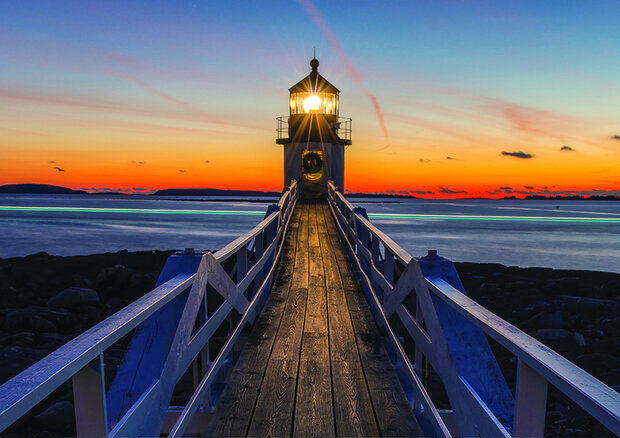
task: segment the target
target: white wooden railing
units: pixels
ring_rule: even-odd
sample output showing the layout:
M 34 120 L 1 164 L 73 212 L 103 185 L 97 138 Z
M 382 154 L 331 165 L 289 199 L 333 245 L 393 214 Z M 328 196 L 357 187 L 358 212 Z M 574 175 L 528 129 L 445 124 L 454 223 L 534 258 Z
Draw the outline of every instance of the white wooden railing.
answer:
M 357 270 L 371 308 L 379 326 L 385 330 L 397 369 L 406 392 L 410 392 L 414 412 L 428 433 L 438 436 L 544 436 L 544 431 L 548 382 L 553 385 L 615 434 L 620 434 L 620 397 L 618 393 L 538 341 L 487 310 L 467 296 L 452 263 L 438 256 L 432 250 L 427 257 L 414 258 L 368 220 L 363 209 L 354 208 L 330 182 L 328 193 L 329 204 L 354 266 Z M 511 394 L 484 335 L 496 341 L 517 357 L 516 397 Z M 437 411 L 423 383 L 427 363 L 431 365 L 443 382 L 451 407 L 449 411 Z M 405 340 L 413 341 L 414 348 L 407 350 Z
M 209 388 L 223 366 L 230 361 L 231 351 L 247 321 L 253 323 L 266 299 L 282 249 L 282 244 L 300 191 L 294 182 L 284 193 L 276 206 L 269 209 L 265 219 L 253 229 L 215 253 L 186 253 L 170 257 L 162 274 L 167 271 L 169 277 L 152 291 L 77 337 L 4 384 L 0 388 L 0 433 L 66 381 L 72 379 L 77 436 L 157 436 L 163 431 L 174 437 L 183 435 L 197 412 L 209 411 Z M 140 369 L 131 369 L 132 379 L 122 372 L 123 365 L 131 366 L 131 358 L 125 358 L 107 395 L 104 371 L 104 354 L 107 348 L 136 328 L 128 354 L 137 352 L 143 360 L 155 349 L 160 360 L 143 361 Z M 187 405 L 170 411 L 169 405 L 175 385 L 191 365 L 194 373 L 195 389 Z M 209 351 L 211 336 L 223 330 L 225 340 L 216 352 Z M 147 383 L 139 393 L 133 394 L 141 375 Z M 217 308 L 212 309 L 208 300 L 215 294 L 220 295 Z M 175 319 L 165 312 L 174 304 L 179 308 Z M 132 400 L 130 406 L 120 406 L 128 400 Z M 156 331 L 148 331 L 149 323 Z M 165 422 L 170 424 L 162 431 Z

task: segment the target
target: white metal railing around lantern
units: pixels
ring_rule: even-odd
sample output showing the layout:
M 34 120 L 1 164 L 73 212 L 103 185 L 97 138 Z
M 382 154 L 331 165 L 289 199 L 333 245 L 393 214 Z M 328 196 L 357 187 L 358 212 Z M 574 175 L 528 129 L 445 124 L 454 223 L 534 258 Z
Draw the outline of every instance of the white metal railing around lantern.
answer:
M 338 137 L 343 140 L 351 140 L 352 130 L 352 119 L 347 117 L 342 117 L 338 116 L 336 121 L 331 126 Z M 289 139 L 289 116 L 281 116 L 276 118 L 277 123 L 276 128 L 276 140 Z
M 620 397 L 618 393 L 555 352 L 469 298 L 465 293 L 452 263 L 430 252 L 428 257 L 414 258 L 368 220 L 363 209 L 354 208 L 331 182 L 328 188 L 329 204 L 354 266 L 357 270 L 372 311 L 379 325 L 386 331 L 394 362 L 417 417 L 430 426 L 431 432 L 438 436 L 449 436 L 454 433 L 464 436 L 543 436 L 548 382 L 553 385 L 615 434 L 620 435 Z M 511 394 L 484 335 L 493 339 L 516 356 L 518 362 L 515 398 Z M 423 383 L 426 360 L 431 365 L 443 382 L 452 411 L 437 411 Z M 407 351 L 404 340 L 407 335 L 414 344 L 413 351 Z
M 182 272 L 173 276 L 142 297 L 53 352 L 0 387 L 0 432 L 7 428 L 62 384 L 72 378 L 77 436 L 157 436 L 163 431 L 172 436 L 180 436 L 186 431 L 195 413 L 204 408 L 203 403 L 218 372 L 230 357 L 230 353 L 246 322 L 252 323 L 266 299 L 281 252 L 283 242 L 299 193 L 298 185 L 294 182 L 283 194 L 277 205 L 270 208 L 265 218 L 253 229 L 215 253 L 188 254 L 197 260 L 192 272 Z M 155 377 L 140 394 L 131 395 L 127 389 L 121 389 L 123 397 L 132 395 L 133 404 L 121 409 L 111 405 L 110 400 L 119 400 L 107 394 L 104 376 L 104 352 L 122 337 L 156 318 L 175 302 L 180 304 L 180 312 L 172 327 L 170 340 L 160 364 L 143 363 L 140 371 L 132 369 L 133 376 L 159 365 Z M 176 384 L 190 366 L 194 369 L 195 390 L 186 406 L 168 413 L 168 405 Z M 224 328 L 228 335 L 212 361 L 209 357 L 209 341 L 215 332 Z M 222 296 L 219 306 L 211 312 L 207 300 L 207 288 Z M 111 387 L 124 385 L 120 369 Z M 232 320 L 232 310 L 236 310 L 236 324 L 226 328 L 223 322 Z M 119 412 L 118 418 L 110 418 L 110 411 Z M 157 343 L 163 333 L 158 333 L 151 344 Z M 171 424 L 167 430 L 162 430 L 165 421 Z M 179 258 L 181 265 L 187 262 L 183 255 Z

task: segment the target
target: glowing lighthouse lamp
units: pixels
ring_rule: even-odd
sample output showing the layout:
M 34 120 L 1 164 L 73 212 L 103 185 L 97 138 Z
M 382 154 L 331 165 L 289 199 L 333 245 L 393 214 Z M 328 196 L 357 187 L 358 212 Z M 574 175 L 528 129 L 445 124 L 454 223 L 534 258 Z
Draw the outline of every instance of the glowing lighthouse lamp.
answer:
M 344 191 L 344 147 L 351 144 L 351 119 L 339 117 L 339 90 L 318 73 L 319 61 L 314 57 L 310 62 L 311 73 L 289 89 L 290 97 L 289 103 L 290 111 L 289 116 L 277 117 L 278 125 L 276 143 L 284 145 L 284 186 L 288 186 L 292 180 L 300 181 L 304 197 L 315 198 L 326 194 L 328 181 L 332 180 L 338 190 Z

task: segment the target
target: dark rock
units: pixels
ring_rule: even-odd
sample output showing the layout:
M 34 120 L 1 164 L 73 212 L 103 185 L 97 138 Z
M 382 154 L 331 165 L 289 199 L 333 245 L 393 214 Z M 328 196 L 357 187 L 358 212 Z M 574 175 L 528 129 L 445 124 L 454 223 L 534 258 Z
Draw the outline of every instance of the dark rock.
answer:
M 38 315 L 34 315 L 29 318 L 29 327 L 32 331 L 37 332 L 52 332 L 57 330 L 57 327 L 53 323 L 46 319 Z
M 545 311 L 540 312 L 525 322 L 524 323 L 525 326 L 530 327 L 542 329 L 559 329 L 566 328 L 566 325 L 562 316 L 562 312 L 560 310 L 556 310 L 551 312 Z
M 578 356 L 575 360 L 575 364 L 577 365 L 589 373 L 599 377 L 606 368 L 620 368 L 620 358 L 613 356 L 613 355 L 601 352 L 591 353 Z
M 94 289 L 75 287 L 71 287 L 62 291 L 47 301 L 46 305 L 51 307 L 72 308 L 81 305 L 88 305 L 99 304 L 99 295 Z
M 536 284 L 530 281 L 515 281 L 513 282 L 509 282 L 504 284 L 502 288 L 503 290 L 508 291 L 514 291 L 524 289 L 528 289 L 535 285 Z
M 7 331 L 19 330 L 28 329 L 28 314 L 20 310 L 7 313 L 4 318 L 3 325 L 3 329 Z
M 40 432 L 30 436 L 30 438 L 54 438 L 54 435 L 48 431 L 43 431 L 41 432 Z
M 575 337 L 573 333 L 567 330 L 561 329 L 542 329 L 534 331 L 531 335 L 542 343 L 560 353 L 560 352 L 568 350 L 575 347 L 576 343 Z
M 0 344 L 24 347 L 30 347 L 34 345 L 35 341 L 35 334 L 30 332 L 20 332 L 11 334 L 0 337 Z
M 43 412 L 35 417 L 35 420 L 42 426 L 49 430 L 60 432 L 66 430 L 67 426 L 75 422 L 74 408 L 72 403 L 67 401 L 62 401 L 53 404 Z
M 97 276 L 93 284 L 93 288 L 100 291 L 104 290 L 123 280 L 125 277 L 129 277 L 126 266 L 122 264 L 116 264 L 116 265 L 102 269 Z

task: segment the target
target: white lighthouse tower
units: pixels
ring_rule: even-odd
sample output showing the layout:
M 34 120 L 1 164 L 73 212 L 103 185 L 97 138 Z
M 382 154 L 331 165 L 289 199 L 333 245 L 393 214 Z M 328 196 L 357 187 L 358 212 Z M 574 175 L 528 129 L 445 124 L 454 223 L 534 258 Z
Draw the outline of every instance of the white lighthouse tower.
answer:
M 300 182 L 304 197 L 315 198 L 323 196 L 327 191 L 327 183 L 331 180 L 339 191 L 344 191 L 344 156 L 345 146 L 351 145 L 351 119 L 339 117 L 339 90 L 318 73 L 319 61 L 315 57 L 310 61 L 311 73 L 289 89 L 289 116 L 278 117 L 278 136 L 275 143 L 284 145 L 284 187 L 288 186 L 293 179 Z

